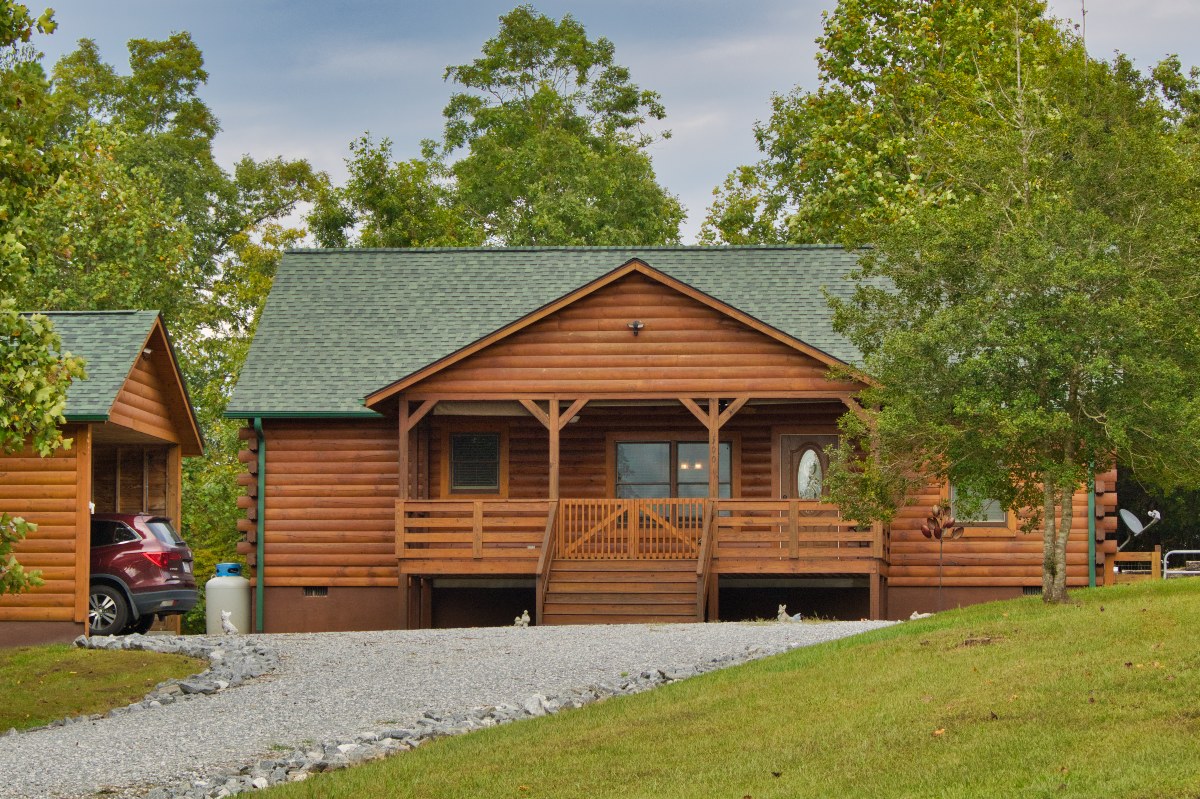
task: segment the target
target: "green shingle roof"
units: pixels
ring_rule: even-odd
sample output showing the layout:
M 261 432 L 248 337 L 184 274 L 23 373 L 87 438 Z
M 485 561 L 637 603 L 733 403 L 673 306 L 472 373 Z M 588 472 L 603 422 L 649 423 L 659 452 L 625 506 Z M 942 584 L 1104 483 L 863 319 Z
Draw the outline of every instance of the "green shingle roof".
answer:
M 87 379 L 73 382 L 68 392 L 65 415 L 69 421 L 105 418 L 142 349 L 158 315 L 158 311 L 110 311 L 106 312 L 43 312 L 50 318 L 62 344 L 62 350 L 86 358 Z
M 362 405 L 364 396 L 445 357 L 625 264 L 634 258 L 842 361 L 853 362 L 859 357 L 851 344 L 831 327 L 831 314 L 822 290 L 847 298 L 854 288 L 844 277 L 855 265 L 855 256 L 834 245 L 793 247 L 527 248 L 298 250 L 285 253 L 226 414 L 232 417 L 307 415 L 377 415 Z

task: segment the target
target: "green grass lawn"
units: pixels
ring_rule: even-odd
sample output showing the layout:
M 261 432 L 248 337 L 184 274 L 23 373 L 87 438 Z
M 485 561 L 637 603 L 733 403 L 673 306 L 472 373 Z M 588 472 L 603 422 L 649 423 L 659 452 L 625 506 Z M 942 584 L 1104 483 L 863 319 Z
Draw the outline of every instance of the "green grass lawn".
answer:
M 0 733 L 12 727 L 20 729 L 39 726 L 66 716 L 99 713 L 140 700 L 158 683 L 164 680 L 184 677 L 207 669 L 207 662 L 182 656 L 136 651 L 107 651 L 78 649 L 66 644 L 0 650 Z
M 393 758 L 276 789 L 270 799 L 290 797 L 630 797 L 753 797 L 1196 797 L 1200 789 L 1200 579 L 1074 592 L 1068 606 L 1048 607 L 1035 597 L 974 607 L 706 675 L 636 696 L 613 699 L 578 710 L 439 741 Z

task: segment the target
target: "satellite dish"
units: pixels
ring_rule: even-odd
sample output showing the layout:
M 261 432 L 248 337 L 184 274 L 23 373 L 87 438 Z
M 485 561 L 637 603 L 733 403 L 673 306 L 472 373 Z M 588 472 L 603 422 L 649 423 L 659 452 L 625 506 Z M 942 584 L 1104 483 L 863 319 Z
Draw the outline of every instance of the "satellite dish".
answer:
M 1143 525 L 1135 514 L 1125 509 L 1121 509 L 1118 513 L 1131 533 L 1128 539 L 1123 543 L 1118 546 L 1118 551 L 1123 550 L 1125 546 L 1129 545 L 1134 539 L 1148 528 L 1161 520 L 1161 513 L 1156 510 L 1151 510 L 1147 512 L 1151 520 L 1149 524 Z
M 1132 512 L 1122 508 L 1119 512 L 1120 516 L 1134 537 L 1141 534 L 1145 528 L 1138 518 Z

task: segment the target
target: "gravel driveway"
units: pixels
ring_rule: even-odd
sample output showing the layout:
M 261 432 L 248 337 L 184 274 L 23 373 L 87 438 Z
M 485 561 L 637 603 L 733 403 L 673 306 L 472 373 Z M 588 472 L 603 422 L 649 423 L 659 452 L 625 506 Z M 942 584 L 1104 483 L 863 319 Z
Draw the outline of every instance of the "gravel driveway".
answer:
M 411 722 L 427 710 L 444 712 L 504 702 L 518 703 L 533 693 L 549 694 L 654 668 L 682 668 L 755 649 L 819 643 L 888 624 L 866 621 L 813 624 L 742 624 L 616 625 L 268 635 L 257 637 L 280 653 L 281 668 L 248 684 L 212 695 L 137 713 L 0 738 L 0 797 L 78 797 L 106 789 L 134 797 L 143 789 L 250 762 L 272 750 Z

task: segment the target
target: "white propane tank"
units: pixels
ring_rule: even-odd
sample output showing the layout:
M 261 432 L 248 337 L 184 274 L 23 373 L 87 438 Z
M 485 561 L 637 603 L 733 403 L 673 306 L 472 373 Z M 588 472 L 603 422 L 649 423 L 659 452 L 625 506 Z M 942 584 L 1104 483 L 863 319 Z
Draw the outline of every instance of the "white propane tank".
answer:
M 230 621 L 241 634 L 252 632 L 250 607 L 251 589 L 250 582 L 241 576 L 242 565 L 234 563 L 219 563 L 216 567 L 216 575 L 205 584 L 206 600 L 206 632 L 210 635 L 223 635 L 221 611 L 230 611 Z

